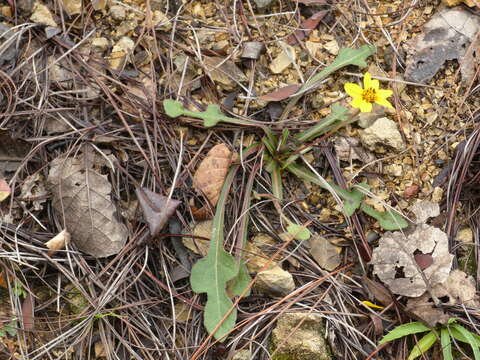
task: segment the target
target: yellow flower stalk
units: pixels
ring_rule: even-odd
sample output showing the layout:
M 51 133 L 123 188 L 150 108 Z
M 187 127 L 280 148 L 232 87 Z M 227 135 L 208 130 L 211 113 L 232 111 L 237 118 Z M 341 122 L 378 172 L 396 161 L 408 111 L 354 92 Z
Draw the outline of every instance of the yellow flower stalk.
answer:
M 372 104 L 375 103 L 385 107 L 394 108 L 387 99 L 389 97 L 393 94 L 392 90 L 384 89 L 379 89 L 379 81 L 372 79 L 370 73 L 366 72 L 363 79 L 364 87 L 358 85 L 353 83 L 345 83 L 344 88 L 348 95 L 353 98 L 351 105 L 356 108 L 360 109 L 361 112 L 368 112 L 372 111 Z

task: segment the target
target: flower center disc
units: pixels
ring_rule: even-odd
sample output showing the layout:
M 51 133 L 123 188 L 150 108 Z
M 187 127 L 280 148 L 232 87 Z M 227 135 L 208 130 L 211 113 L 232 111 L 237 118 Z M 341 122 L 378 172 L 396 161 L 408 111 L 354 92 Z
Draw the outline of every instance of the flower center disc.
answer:
M 364 89 L 362 93 L 362 97 L 364 101 L 371 103 L 375 102 L 376 98 L 376 90 L 372 88 L 366 88 L 368 89 Z

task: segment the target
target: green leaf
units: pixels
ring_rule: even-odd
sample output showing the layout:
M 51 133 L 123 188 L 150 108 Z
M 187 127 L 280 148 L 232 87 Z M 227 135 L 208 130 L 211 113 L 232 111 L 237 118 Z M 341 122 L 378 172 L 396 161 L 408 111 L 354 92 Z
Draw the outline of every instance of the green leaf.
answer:
M 442 327 L 441 330 L 441 345 L 443 357 L 443 360 L 453 360 L 452 348 L 448 329 L 446 327 Z
M 241 296 L 245 289 L 250 284 L 251 280 L 247 267 L 243 260 L 240 260 L 240 262 L 237 266 L 237 274 L 233 279 L 228 282 L 227 287 L 228 291 L 227 292 L 233 296 Z M 250 295 L 250 289 L 242 296 L 246 297 Z
M 335 123 L 339 121 L 347 121 L 349 117 L 348 109 L 335 103 L 331 106 L 332 111 L 326 118 L 321 120 L 318 124 L 302 132 L 298 133 L 294 138 L 301 143 L 309 141 L 313 139 L 326 133 L 331 126 Z
M 212 127 L 216 125 L 219 122 L 223 120 L 224 116 L 220 109 L 220 106 L 216 104 L 209 104 L 205 112 L 203 112 L 203 114 L 204 126 L 208 128 L 208 127 Z
M 460 332 L 456 329 L 451 326 L 449 328 L 451 336 L 452 336 L 457 340 L 465 343 L 469 343 L 469 342 L 465 336 Z M 474 340 L 478 347 L 479 345 L 480 347 L 480 336 L 476 334 L 472 333 Z
M 380 226 L 385 230 L 397 230 L 402 229 L 408 227 L 408 223 L 401 214 L 394 210 L 388 210 L 384 213 L 380 213 L 370 206 L 362 202 L 361 206 L 361 210 L 378 221 Z
M 264 169 L 270 173 L 272 173 L 278 165 L 278 164 L 271 156 L 266 153 L 264 153 Z
M 364 197 L 364 194 L 359 190 L 355 188 L 349 192 L 347 197 L 344 198 L 344 210 L 346 215 L 348 216 L 352 216 L 356 210 L 357 209 L 361 206 L 361 203 Z
M 310 231 L 306 227 L 296 224 L 291 223 L 287 227 L 287 232 L 294 237 L 294 239 L 302 241 L 304 240 L 308 240 L 309 239 L 311 235 Z
M 182 115 L 183 115 L 185 110 L 183 105 L 180 101 L 176 101 L 172 99 L 167 99 L 163 101 L 163 102 L 164 109 L 167 116 L 174 118 L 178 117 Z
M 346 66 L 353 65 L 361 67 L 367 67 L 366 59 L 377 51 L 374 45 L 364 45 L 358 49 L 342 48 L 334 61 L 317 74 L 312 77 L 305 83 L 297 94 L 298 95 L 317 86 L 320 82 L 334 72 Z
M 222 113 L 218 104 L 208 104 L 206 111 L 202 112 L 192 111 L 185 109 L 182 103 L 178 101 L 171 99 L 165 99 L 163 102 L 165 113 L 170 117 L 175 118 L 179 116 L 184 115 L 189 116 L 194 118 L 203 119 L 205 127 L 213 127 L 221 121 L 233 124 L 241 125 L 254 126 L 259 126 L 258 124 L 247 120 L 239 119 L 226 116 Z
M 413 334 L 432 330 L 420 322 L 411 322 L 411 323 L 400 325 L 396 327 L 387 334 L 380 340 L 379 344 L 381 345 L 387 342 L 401 338 Z
M 435 331 L 432 330 L 419 340 L 412 350 L 409 355 L 408 360 L 412 360 L 415 359 L 423 354 L 430 349 L 437 339 L 437 335 L 436 335 Z
M 451 328 L 456 330 L 463 335 L 463 336 L 467 341 L 465 342 L 469 343 L 472 349 L 474 356 L 475 360 L 480 360 L 480 354 L 479 345 L 473 333 L 472 333 L 459 324 L 455 324 L 451 325 Z
M 16 336 L 17 334 L 17 330 L 18 324 L 16 320 L 14 320 L 9 323 L 5 325 L 4 326 L 5 331 L 12 337 Z
M 226 178 L 217 204 L 209 250 L 207 256 L 198 261 L 192 268 L 191 272 L 190 281 L 192 289 L 195 293 L 207 293 L 207 302 L 204 311 L 204 324 L 209 333 L 213 333 L 213 331 L 233 306 L 231 299 L 227 295 L 226 288 L 227 282 L 237 276 L 238 272 L 237 264 L 233 256 L 224 250 L 223 245 L 224 237 L 223 233 L 224 229 L 224 212 L 229 189 L 234 177 L 236 171 L 230 170 Z M 233 309 L 216 331 L 214 336 L 217 340 L 224 341 L 229 332 L 234 328 L 237 316 L 236 309 Z
M 289 130 L 286 128 L 282 130 L 282 135 L 280 139 L 279 146 L 280 152 L 284 151 L 283 150 L 283 149 L 287 143 L 289 136 Z
M 314 174 L 303 166 L 296 164 L 290 164 L 285 168 L 293 174 L 304 180 L 309 181 L 317 185 L 326 190 L 330 191 L 331 187 L 337 195 L 344 200 L 344 208 L 346 216 L 352 216 L 355 210 L 359 208 L 364 197 L 363 193 L 357 189 L 350 191 L 341 188 L 337 185 L 327 181 L 328 186 L 320 179 Z
M 283 198 L 283 194 L 282 175 L 281 170 L 277 163 L 273 162 L 271 165 L 271 172 L 270 170 L 271 175 L 272 189 L 272 193 L 274 197 L 280 200 L 284 199 Z
M 262 142 L 265 146 L 266 149 L 270 156 L 272 156 L 276 154 L 276 148 L 278 141 L 278 140 L 274 134 L 270 132 L 270 134 L 262 138 Z
M 241 237 L 240 248 L 245 249 L 247 244 L 250 212 L 253 187 L 257 172 L 258 172 L 260 168 L 258 165 L 250 174 L 245 189 L 245 195 L 243 199 L 242 211 L 243 215 L 240 221 L 240 230 L 238 236 Z M 230 281 L 227 288 L 230 294 L 237 296 L 249 296 L 251 291 L 248 287 L 252 280 L 249 274 L 248 270 L 244 261 L 245 253 L 243 250 L 239 253 L 240 257 L 237 260 L 238 271 L 236 277 Z M 245 151 L 242 155 L 244 161 L 253 152 Z

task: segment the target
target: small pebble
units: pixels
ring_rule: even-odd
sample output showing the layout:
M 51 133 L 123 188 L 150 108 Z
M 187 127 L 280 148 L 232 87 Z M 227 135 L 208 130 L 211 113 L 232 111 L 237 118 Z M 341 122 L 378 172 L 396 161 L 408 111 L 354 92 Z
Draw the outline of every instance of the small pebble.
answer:
M 366 239 L 369 244 L 371 244 L 380 238 L 380 235 L 375 232 L 371 231 L 366 234 Z
M 245 42 L 243 48 L 242 55 L 241 53 L 241 58 L 248 59 L 257 60 L 259 59 L 261 54 L 265 51 L 265 47 L 263 43 L 259 42 Z
M 113 5 L 115 6 L 111 6 L 109 12 L 110 16 L 115 20 L 120 21 L 124 20 L 126 16 L 126 12 L 124 7 L 120 5 Z
M 413 197 L 417 195 L 419 191 L 419 187 L 417 184 L 413 184 L 413 185 L 406 187 L 404 191 L 404 196 L 405 198 L 409 198 Z

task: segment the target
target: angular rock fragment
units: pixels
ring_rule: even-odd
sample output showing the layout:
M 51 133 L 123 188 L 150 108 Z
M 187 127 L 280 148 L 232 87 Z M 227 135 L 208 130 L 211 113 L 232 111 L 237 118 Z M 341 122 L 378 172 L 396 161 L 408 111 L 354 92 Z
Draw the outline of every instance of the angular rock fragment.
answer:
M 395 150 L 400 151 L 405 149 L 405 145 L 403 141 L 402 137 L 395 122 L 385 117 L 384 117 L 377 120 L 370 126 L 364 130 L 360 134 L 360 139 L 363 144 L 369 149 L 373 151 L 379 146 L 383 146 L 385 145 Z

